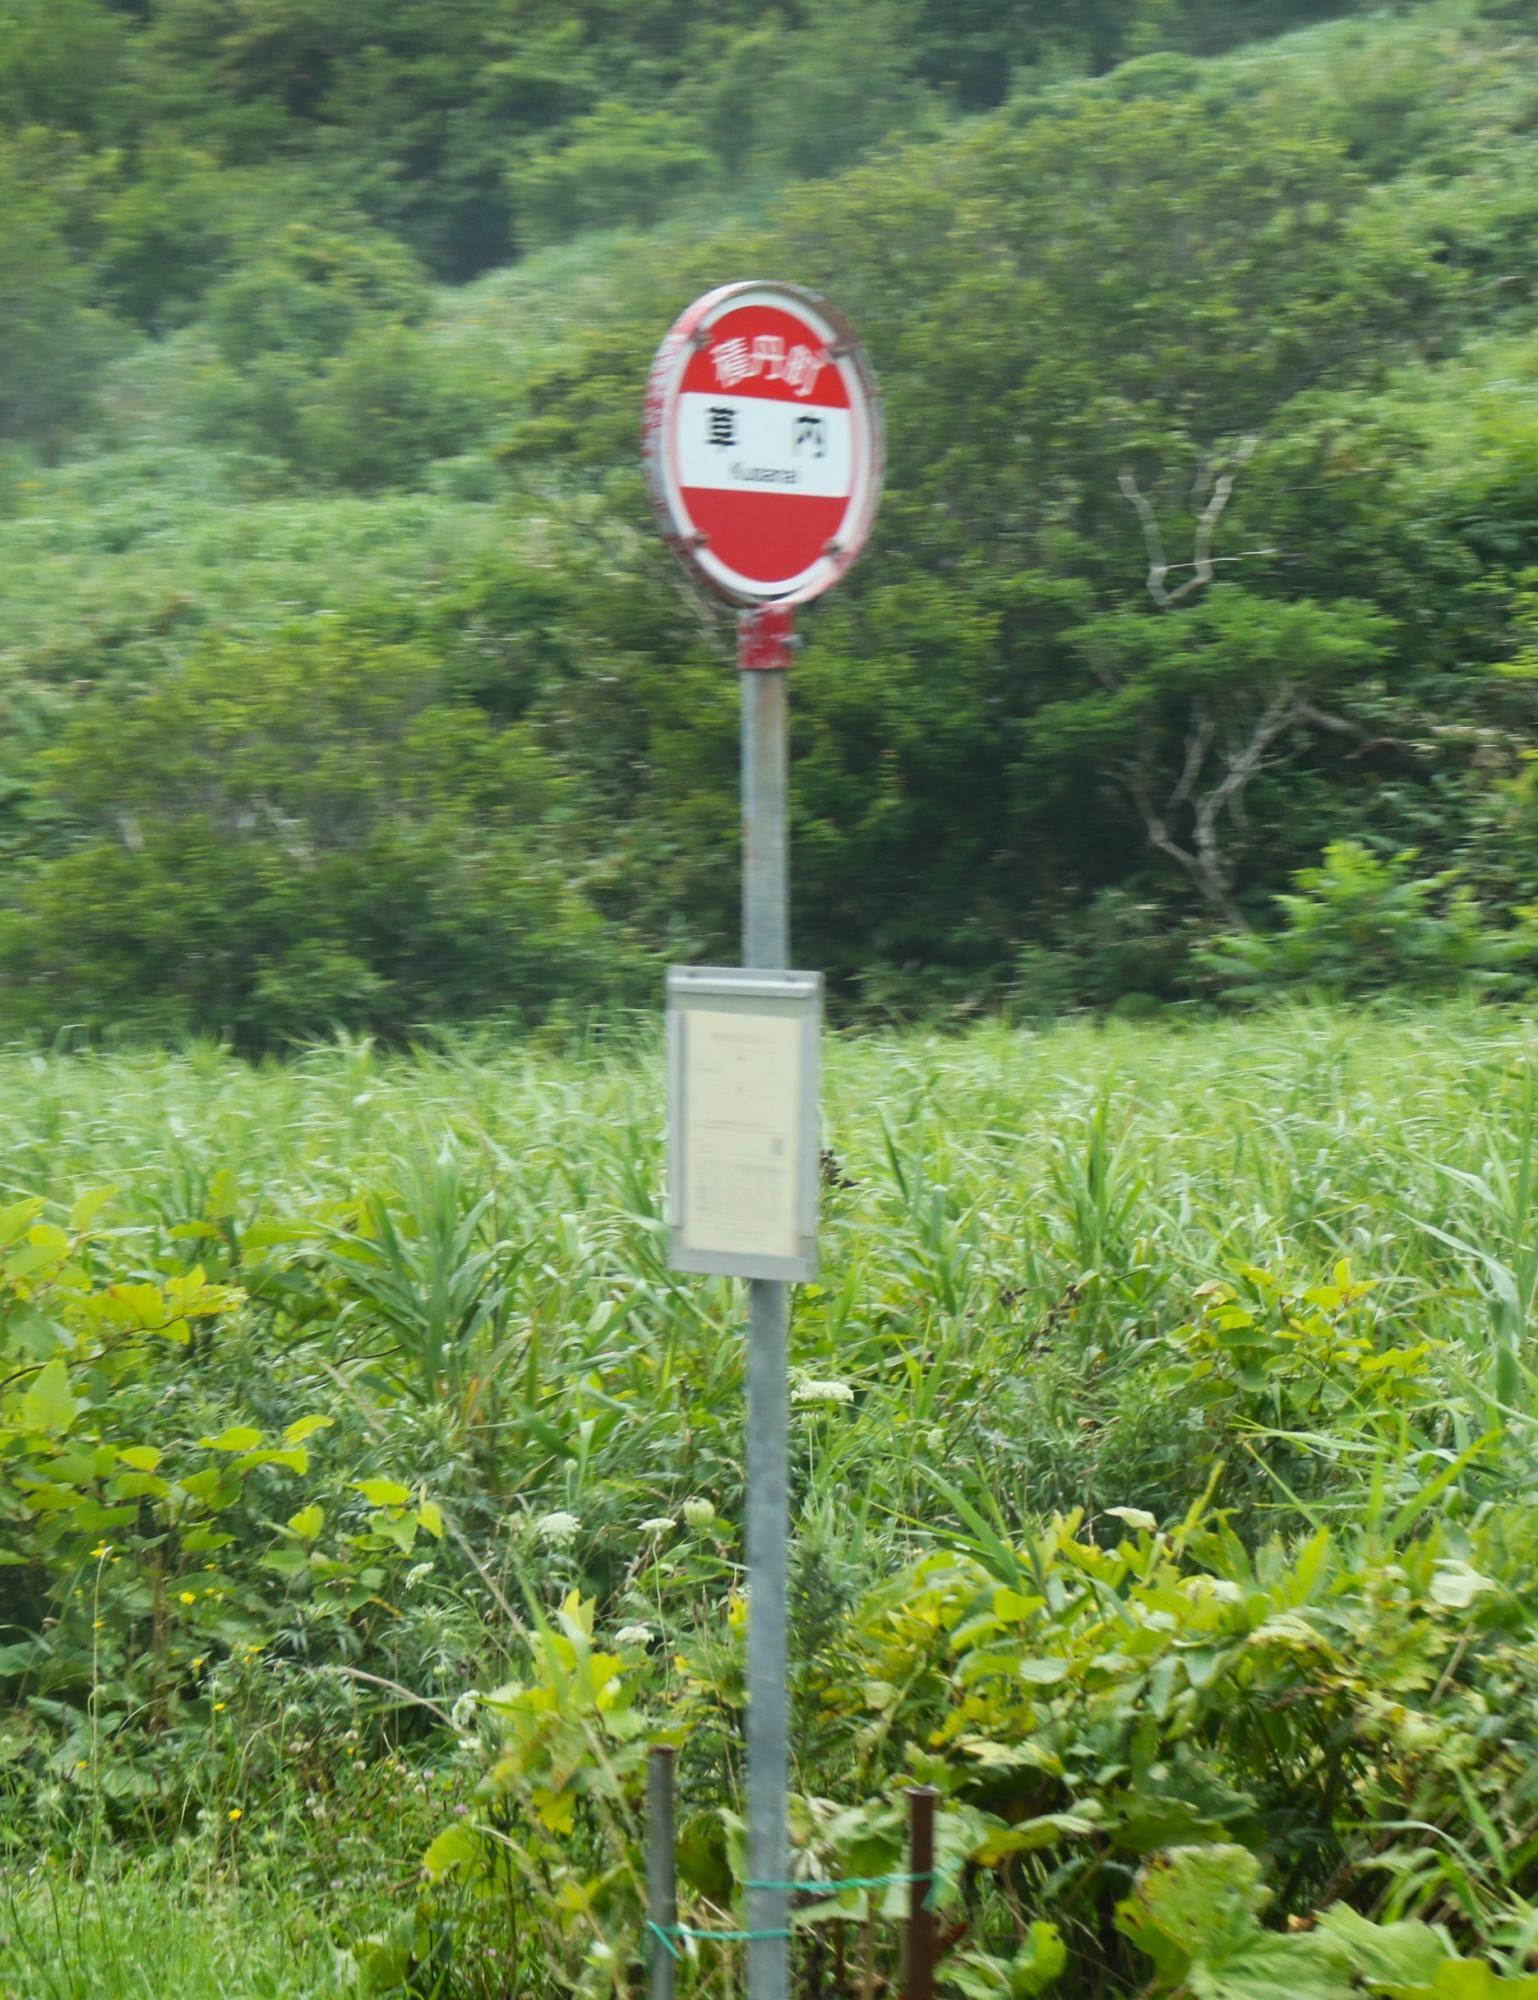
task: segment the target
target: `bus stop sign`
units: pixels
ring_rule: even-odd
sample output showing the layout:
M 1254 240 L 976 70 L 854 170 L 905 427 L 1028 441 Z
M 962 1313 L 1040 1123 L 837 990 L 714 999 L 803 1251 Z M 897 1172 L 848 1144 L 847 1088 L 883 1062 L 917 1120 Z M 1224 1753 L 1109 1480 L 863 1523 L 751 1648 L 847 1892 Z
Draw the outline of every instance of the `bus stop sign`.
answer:
M 646 463 L 653 503 L 675 548 L 717 592 L 740 604 L 796 604 L 815 597 L 840 579 L 869 535 L 879 495 L 883 459 L 879 406 L 873 378 L 851 331 L 825 301 L 798 286 L 752 282 L 725 286 L 700 299 L 675 323 L 660 347 L 649 379 L 645 423 Z

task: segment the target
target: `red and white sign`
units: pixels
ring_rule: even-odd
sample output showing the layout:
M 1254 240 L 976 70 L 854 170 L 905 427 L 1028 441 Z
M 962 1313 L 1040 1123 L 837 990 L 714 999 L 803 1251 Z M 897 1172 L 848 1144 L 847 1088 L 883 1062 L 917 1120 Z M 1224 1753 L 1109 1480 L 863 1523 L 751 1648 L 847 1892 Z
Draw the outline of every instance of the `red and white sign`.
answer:
M 836 583 L 869 537 L 883 469 L 879 405 L 873 378 L 851 333 L 824 301 L 796 286 L 741 282 L 701 298 L 675 323 L 658 352 L 649 380 L 645 424 L 646 463 L 653 501 L 676 548 L 717 589 L 737 602 L 794 604 L 812 598 Z

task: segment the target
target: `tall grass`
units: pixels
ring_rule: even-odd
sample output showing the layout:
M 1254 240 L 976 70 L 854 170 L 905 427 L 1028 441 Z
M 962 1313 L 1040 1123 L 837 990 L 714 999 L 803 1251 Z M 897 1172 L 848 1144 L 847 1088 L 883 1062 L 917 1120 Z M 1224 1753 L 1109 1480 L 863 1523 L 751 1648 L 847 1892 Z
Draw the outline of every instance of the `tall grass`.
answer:
M 1245 1544 L 1328 1525 L 1388 1563 L 1400 1538 L 1457 1498 L 1459 1519 L 1533 1489 L 1538 1406 L 1529 1354 L 1538 1281 L 1538 1026 L 1523 1014 L 1452 1005 L 1433 1010 L 1297 1008 L 1243 1019 L 832 1037 L 827 1056 L 823 1277 L 794 1296 L 795 1654 L 803 1663 L 836 1658 L 846 1616 L 915 1554 L 949 1545 L 1013 1576 L 1033 1523 L 1077 1504 L 1119 1537 L 1118 1507 L 1175 1521 L 1210 1488 Z M 333 1751 L 355 1700 L 442 1718 L 462 1690 L 516 1674 L 527 1612 L 574 1586 L 596 1599 L 606 1630 L 641 1621 L 661 1640 L 646 1669 L 661 1710 L 684 1696 L 683 1650 L 707 1661 L 729 1711 L 736 1670 L 721 1636 L 738 1576 L 743 1346 L 739 1289 L 668 1270 L 662 1207 L 661 1038 L 645 1022 L 557 1045 L 466 1034 L 399 1055 L 348 1039 L 252 1067 L 210 1044 L 162 1054 L 0 1054 L 0 1201 L 113 1185 L 118 1269 L 198 1262 L 247 1286 L 252 1304 L 174 1370 L 191 1432 L 333 1408 L 331 1507 L 359 1471 L 422 1484 L 443 1500 L 451 1545 L 359 1665 L 309 1664 L 302 1620 L 276 1637 L 285 1674 L 250 1665 L 247 1728 L 286 1732 L 280 1681 Z M 328 1994 L 334 1967 L 316 1907 L 412 1880 L 422 1840 L 362 1796 L 348 1811 L 359 1853 L 311 1883 L 305 1790 L 280 1749 L 235 1776 L 217 1762 L 213 1733 L 194 1775 L 173 1774 L 209 1826 L 122 1880 L 106 1860 L 69 1888 L 28 1865 L 0 1900 L 0 1991 L 21 1995 Z M 1429 1344 L 1426 1370 L 1400 1398 L 1340 1373 L 1314 1421 L 1307 1388 L 1271 1418 L 1263 1389 L 1212 1419 L 1179 1334 L 1241 1267 L 1260 1267 L 1289 1298 L 1334 1283 L 1343 1259 L 1351 1282 L 1370 1281 L 1375 1351 Z M 243 1843 L 275 1829 L 271 1880 L 287 1924 L 262 1937 L 249 1879 L 217 1875 L 229 1813 L 244 1803 Z M 63 1736 L 27 1811 L 43 1845 L 68 1853 L 75 1748 Z M 807 1714 L 798 1750 L 806 1783 L 854 1784 L 839 1723 Z M 690 1496 L 716 1509 L 708 1532 L 682 1528 Z M 549 1509 L 577 1523 L 554 1547 L 537 1530 Z
M 1345 1257 L 1407 1331 L 1442 1342 L 1457 1381 L 1519 1428 L 1532 1420 L 1525 1350 L 1538 1288 L 1534 1132 L 1538 1029 L 1527 1016 L 1452 1005 L 1435 1011 L 1299 1009 L 1192 1025 L 1071 1023 L 1043 1033 L 992 1023 L 953 1037 L 898 1033 L 833 1039 L 828 1060 L 823 1283 L 798 1295 L 791 1356 L 798 1375 L 848 1381 L 860 1395 L 856 1422 L 814 1425 L 807 1502 L 860 1481 L 895 1521 L 926 1506 L 906 1440 L 931 1431 L 977 1462 L 1012 1515 L 1097 1496 L 1104 1477 L 1179 1478 L 1180 1439 L 1160 1436 L 1161 1411 L 1138 1402 L 1145 1340 L 1189 1316 L 1198 1288 L 1249 1262 L 1309 1284 Z M 0 1056 L 0 1194 L 70 1196 L 88 1184 L 118 1185 L 120 1217 L 169 1229 L 195 1220 L 234 1176 L 232 1229 L 361 1201 L 375 1220 L 365 1243 L 347 1226 L 320 1225 L 350 1304 L 326 1332 L 333 1359 L 372 1356 L 392 1394 L 457 1405 L 465 1421 L 534 1429 L 546 1452 L 522 1484 L 541 1485 L 558 1464 L 564 1500 L 678 1421 L 677 1395 L 720 1422 L 721 1477 L 732 1479 L 726 1434 L 738 1421 L 740 1303 L 728 1282 L 680 1280 L 666 1269 L 659 1202 L 663 1098 L 658 1039 L 645 1023 L 612 1039 L 553 1049 L 466 1036 L 401 1056 L 348 1040 L 252 1068 L 210 1045 L 166 1055 Z M 1118 1406 L 1118 1467 L 1092 1449 L 1109 1400 Z M 1016 1434 L 995 1436 L 987 1416 L 1007 1409 Z

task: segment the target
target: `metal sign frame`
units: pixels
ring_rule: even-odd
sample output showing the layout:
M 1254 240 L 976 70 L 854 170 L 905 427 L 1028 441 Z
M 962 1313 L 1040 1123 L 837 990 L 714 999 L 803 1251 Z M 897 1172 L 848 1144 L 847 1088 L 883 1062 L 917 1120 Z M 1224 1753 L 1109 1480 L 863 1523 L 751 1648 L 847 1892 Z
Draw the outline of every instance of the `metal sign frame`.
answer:
M 823 980 L 819 973 L 715 967 L 671 968 L 667 974 L 668 1104 L 668 1190 L 669 1262 L 675 1270 L 787 1282 L 806 1282 L 817 1276 L 820 1139 L 820 1047 Z M 691 1017 L 703 1011 L 793 1021 L 799 1026 L 793 1151 L 785 1166 L 793 1184 L 795 1254 L 787 1255 L 701 1246 L 691 1238 L 689 1134 L 691 1126 L 688 1050 Z
M 669 542 L 686 566 L 715 592 L 738 604 L 796 604 L 810 601 L 836 584 L 857 559 L 871 532 L 883 485 L 885 452 L 880 392 L 873 372 L 849 323 L 822 296 L 800 285 L 774 281 L 744 281 L 720 287 L 697 300 L 673 325 L 657 351 L 648 380 L 643 423 L 644 460 L 652 506 Z M 689 512 L 675 465 L 675 423 L 681 384 L 696 349 L 708 343 L 715 323 L 731 311 L 762 301 L 802 317 L 823 342 L 826 354 L 838 371 L 848 396 L 858 474 L 836 534 L 827 543 L 820 558 L 800 577 L 772 585 L 744 577 L 717 558 Z

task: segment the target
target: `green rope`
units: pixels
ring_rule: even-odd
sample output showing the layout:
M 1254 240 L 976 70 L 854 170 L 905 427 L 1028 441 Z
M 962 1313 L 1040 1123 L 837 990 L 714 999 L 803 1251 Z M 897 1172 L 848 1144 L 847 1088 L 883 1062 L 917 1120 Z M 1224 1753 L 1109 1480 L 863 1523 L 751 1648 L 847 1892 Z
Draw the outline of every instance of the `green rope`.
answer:
M 681 1956 L 673 1940 L 678 1939 L 707 1942 L 749 1942 L 773 1939 L 789 1939 L 793 1934 L 787 1929 L 745 1930 L 705 1930 L 683 1925 L 661 1926 L 648 1919 L 647 1927 L 677 1961 Z
M 955 1871 L 939 1867 L 925 1874 L 897 1873 L 822 1881 L 746 1881 L 742 1886 L 751 1891 L 827 1896 L 855 1890 L 867 1890 L 927 1882 L 931 1884 L 929 1900 L 931 1904 L 943 1877 Z M 701 1929 L 679 1924 L 661 1926 L 648 1918 L 647 1928 L 677 1961 L 682 1957 L 674 1940 L 725 1943 L 789 1938 L 794 1934 L 786 1929 L 746 1930 Z
M 817 1895 L 831 1895 L 853 1890 L 865 1890 L 935 1881 L 935 1874 L 890 1873 L 881 1875 L 845 1878 L 825 1881 L 768 1881 L 748 1880 L 742 1885 L 749 1890 Z

